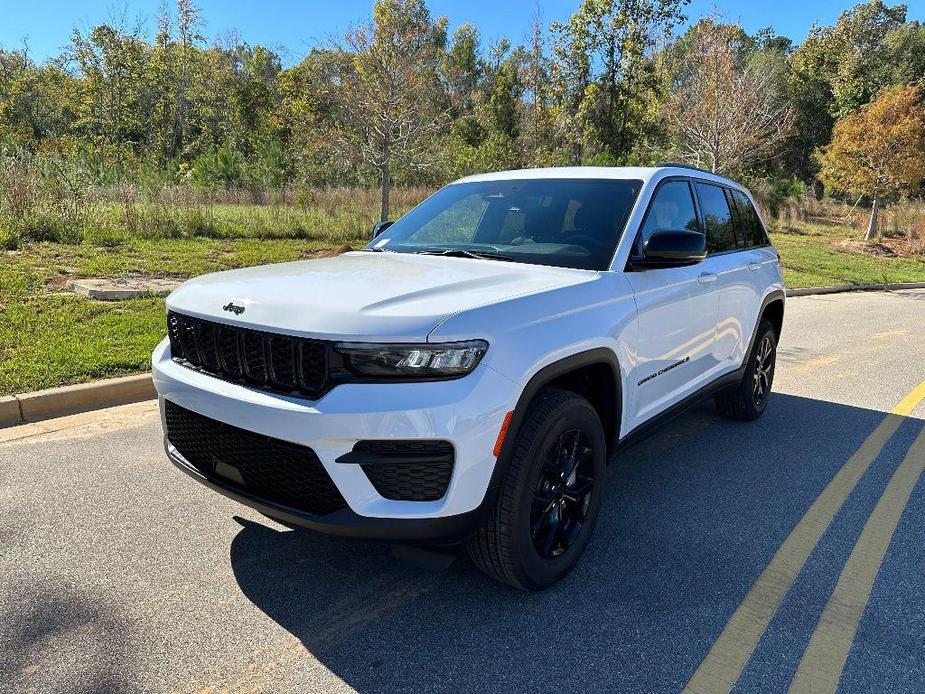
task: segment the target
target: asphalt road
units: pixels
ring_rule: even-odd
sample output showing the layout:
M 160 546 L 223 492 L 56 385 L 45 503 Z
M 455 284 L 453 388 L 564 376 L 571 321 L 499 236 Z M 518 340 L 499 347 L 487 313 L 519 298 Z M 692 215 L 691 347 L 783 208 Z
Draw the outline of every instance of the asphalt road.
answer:
M 288 530 L 195 484 L 165 461 L 155 406 L 145 403 L 0 431 L 0 691 L 153 691 L 207 692 L 596 691 L 721 691 L 730 676 L 738 691 L 831 690 L 833 676 L 843 692 L 922 692 L 925 687 L 925 484 L 918 475 L 925 455 L 925 405 L 907 397 L 925 378 L 925 291 L 796 298 L 789 300 L 773 398 L 764 417 L 751 425 L 724 421 L 705 403 L 617 458 L 609 469 L 608 493 L 594 540 L 577 570 L 559 586 L 542 594 L 523 594 L 491 582 L 462 559 L 444 571 L 429 571 L 394 559 L 386 546 Z

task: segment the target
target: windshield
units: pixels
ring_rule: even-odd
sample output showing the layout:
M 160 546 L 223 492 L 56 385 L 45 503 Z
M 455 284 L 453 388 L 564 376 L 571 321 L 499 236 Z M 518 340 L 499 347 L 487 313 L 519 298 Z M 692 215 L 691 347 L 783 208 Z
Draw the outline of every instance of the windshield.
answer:
M 641 184 L 636 180 L 526 179 L 452 184 L 438 191 L 396 222 L 367 246 L 367 250 L 406 253 L 436 253 L 593 270 L 607 270 Z

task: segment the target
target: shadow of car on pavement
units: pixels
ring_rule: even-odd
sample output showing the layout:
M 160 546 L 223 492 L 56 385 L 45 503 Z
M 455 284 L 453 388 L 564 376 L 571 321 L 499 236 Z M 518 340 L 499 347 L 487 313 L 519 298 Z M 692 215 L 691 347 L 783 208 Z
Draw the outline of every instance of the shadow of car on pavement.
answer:
M 230 550 L 232 569 L 243 593 L 260 609 L 295 636 L 335 674 L 360 692 L 501 690 L 510 691 L 680 691 L 747 591 L 813 500 L 883 418 L 883 413 L 813 399 L 776 394 L 763 418 L 748 424 L 722 420 L 706 402 L 616 457 L 609 467 L 606 498 L 592 542 L 577 569 L 560 584 L 541 594 L 521 593 L 489 580 L 463 558 L 443 572 L 432 572 L 395 560 L 385 544 L 346 540 L 244 520 Z

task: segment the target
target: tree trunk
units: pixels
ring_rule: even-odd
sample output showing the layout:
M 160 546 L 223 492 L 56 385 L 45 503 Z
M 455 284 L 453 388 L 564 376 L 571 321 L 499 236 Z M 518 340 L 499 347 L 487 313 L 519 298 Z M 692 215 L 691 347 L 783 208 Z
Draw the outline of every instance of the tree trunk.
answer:
M 879 195 L 875 193 L 872 206 L 870 219 L 867 231 L 865 235 L 865 241 L 871 242 L 876 239 L 878 230 L 879 197 Z
M 390 174 L 389 163 L 387 162 L 380 168 L 381 180 L 381 194 L 380 217 L 380 222 L 388 221 L 389 219 Z

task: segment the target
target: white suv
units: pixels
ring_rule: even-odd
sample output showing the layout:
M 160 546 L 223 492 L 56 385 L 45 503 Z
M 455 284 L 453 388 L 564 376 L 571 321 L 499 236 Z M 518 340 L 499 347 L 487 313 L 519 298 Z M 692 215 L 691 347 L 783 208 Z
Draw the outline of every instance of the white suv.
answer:
M 691 167 L 668 164 L 650 168 L 561 168 L 513 171 L 467 177 L 439 190 L 393 224 L 379 224 L 368 247 L 336 257 L 221 272 L 188 281 L 167 299 L 169 336 L 153 353 L 153 374 L 160 399 L 167 454 L 178 467 L 208 486 L 284 523 L 336 534 L 418 545 L 467 545 L 473 561 L 492 577 L 523 589 L 540 589 L 555 583 L 577 563 L 589 540 L 602 502 L 606 462 L 624 446 L 696 401 L 713 396 L 721 414 L 746 421 L 760 416 L 769 399 L 785 298 L 780 265 L 749 193 L 736 183 Z

